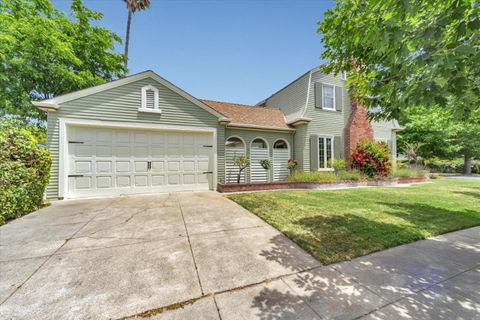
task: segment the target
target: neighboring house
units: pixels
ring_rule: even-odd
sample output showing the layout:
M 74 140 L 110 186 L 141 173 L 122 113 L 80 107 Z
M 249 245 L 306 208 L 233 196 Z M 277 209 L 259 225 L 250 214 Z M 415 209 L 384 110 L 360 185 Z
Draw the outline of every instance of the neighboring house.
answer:
M 351 107 L 346 90 L 340 77 L 322 75 L 316 67 L 256 106 L 251 106 L 197 99 L 151 71 L 147 71 L 105 84 L 34 103 L 38 108 L 47 111 L 47 142 L 52 155 L 51 177 L 47 190 L 47 198 L 72 198 L 90 196 L 185 190 L 215 190 L 217 183 L 235 183 L 238 170 L 231 161 L 234 155 L 246 154 L 252 161 L 241 177 L 242 182 L 280 181 L 288 176 L 287 161 L 291 158 L 297 159 L 304 170 L 331 170 L 333 158 L 343 158 L 362 137 L 386 141 L 392 146 L 392 154 L 396 155 L 395 132 L 399 127 L 395 121 L 370 124 L 365 117 L 366 111 L 362 108 Z M 273 165 L 271 170 L 266 170 L 259 164 L 262 159 L 269 159 Z

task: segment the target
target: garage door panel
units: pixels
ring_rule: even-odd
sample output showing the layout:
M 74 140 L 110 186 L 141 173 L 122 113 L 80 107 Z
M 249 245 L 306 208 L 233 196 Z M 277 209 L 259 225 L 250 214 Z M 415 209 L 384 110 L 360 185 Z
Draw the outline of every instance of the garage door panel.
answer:
M 96 172 L 99 173 L 111 173 L 112 171 L 112 165 L 111 161 L 97 161 L 96 164 Z
M 165 166 L 164 161 L 157 161 L 153 160 L 151 163 L 151 171 L 154 172 L 164 172 L 165 170 Z
M 183 163 L 183 170 L 189 172 L 194 172 L 195 170 L 195 161 L 193 160 L 184 160 Z
M 180 160 L 175 160 L 171 161 L 168 161 L 167 168 L 167 169 L 169 172 L 176 171 L 180 171 Z
M 99 188 L 111 188 L 113 187 L 112 182 L 112 177 L 110 176 L 97 176 L 96 179 L 96 187 Z
M 148 146 L 135 146 L 133 156 L 136 157 L 148 157 L 149 153 L 149 149 Z
M 134 179 L 135 179 L 135 187 L 147 187 L 148 185 L 148 176 L 146 175 L 136 175 Z
M 211 176 L 202 172 L 211 171 L 212 165 L 209 161 L 212 150 L 212 134 L 150 131 L 122 129 L 115 129 L 72 127 L 67 127 L 67 137 L 70 142 L 68 148 L 67 172 L 70 177 L 67 182 L 68 197 L 87 196 L 98 194 L 114 194 L 178 190 L 207 190 L 212 182 Z
M 75 189 L 91 189 L 92 187 L 92 178 L 90 177 L 75 177 L 73 178 L 72 178 Z
M 129 146 L 116 146 L 115 150 L 117 151 L 115 153 L 116 157 L 130 157 L 131 155 L 131 147 Z
M 208 183 L 208 176 L 209 175 L 200 173 L 196 176 L 198 176 L 198 183 L 201 184 Z
M 153 146 L 151 147 L 151 151 L 150 153 L 152 157 L 161 157 L 165 156 L 165 147 L 163 146 Z
M 129 144 L 131 141 L 131 133 L 127 131 L 117 131 L 116 134 L 116 142 L 118 143 Z
M 195 174 L 183 174 L 183 184 L 195 184 Z
M 148 133 L 141 132 L 137 132 L 135 133 L 134 134 L 134 142 L 137 143 L 148 143 Z
M 92 169 L 91 166 L 91 161 L 75 161 L 74 164 L 76 173 L 81 174 L 86 173 L 90 173 Z
M 145 172 L 145 174 L 148 170 L 148 162 L 146 161 L 135 161 L 134 163 L 135 173 L 142 172 L 142 173 Z
M 168 184 L 171 185 L 179 185 L 181 183 L 180 174 L 168 174 Z
M 116 171 L 117 173 L 121 173 L 130 172 L 130 161 L 116 161 Z
M 111 157 L 113 156 L 112 151 L 112 147 L 110 146 L 105 146 L 97 145 L 96 148 L 96 156 L 99 157 Z
M 116 186 L 119 188 L 130 188 L 131 186 L 131 180 L 130 176 L 117 176 L 116 179 Z
M 165 176 L 163 175 L 152 175 L 152 186 L 161 186 L 165 185 Z
M 96 131 L 96 142 L 99 143 L 112 143 L 112 136 L 113 132 L 111 130 L 107 129 L 101 130 L 103 129 L 100 129 Z

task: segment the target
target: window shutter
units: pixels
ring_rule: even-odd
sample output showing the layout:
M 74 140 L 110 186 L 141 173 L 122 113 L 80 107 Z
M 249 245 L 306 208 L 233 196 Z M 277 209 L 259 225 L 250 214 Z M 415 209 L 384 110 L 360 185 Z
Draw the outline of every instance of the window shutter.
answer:
M 343 103 L 343 98 L 342 100 L 343 92 L 342 87 L 335 86 L 335 99 L 336 105 L 335 107 L 337 111 L 342 111 Z
M 319 167 L 318 156 L 319 158 L 318 151 L 318 135 L 313 135 L 311 136 L 310 137 L 310 171 L 317 171 Z
M 322 87 L 322 83 L 317 82 L 316 81 L 314 85 L 315 95 L 315 107 L 318 108 L 322 108 L 323 102 Z
M 344 154 L 343 141 L 342 136 L 335 136 L 334 139 L 334 155 L 335 159 L 342 159 L 344 158 Z
M 151 109 L 155 109 L 155 92 L 152 90 L 147 90 L 146 93 L 146 108 Z

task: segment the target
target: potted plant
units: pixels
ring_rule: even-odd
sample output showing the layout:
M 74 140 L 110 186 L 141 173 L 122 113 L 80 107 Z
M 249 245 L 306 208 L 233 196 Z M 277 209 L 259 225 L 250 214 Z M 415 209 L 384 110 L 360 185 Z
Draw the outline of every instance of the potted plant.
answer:
M 289 169 L 291 175 L 294 171 L 295 171 L 298 165 L 298 161 L 293 159 L 289 159 L 287 165 L 288 169 Z

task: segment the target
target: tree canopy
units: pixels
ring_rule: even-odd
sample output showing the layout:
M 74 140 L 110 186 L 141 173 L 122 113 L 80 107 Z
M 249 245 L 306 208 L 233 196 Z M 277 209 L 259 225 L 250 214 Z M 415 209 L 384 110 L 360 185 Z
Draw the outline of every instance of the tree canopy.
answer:
M 348 82 L 353 85 L 353 97 L 367 107 L 381 106 L 383 112 L 372 114 L 372 118 L 398 118 L 405 108 L 413 106 L 422 106 L 427 108 L 438 106 L 452 111 L 452 115 L 460 119 L 472 119 L 471 114 L 480 104 L 480 3 L 474 0 L 412 0 L 408 1 L 388 0 L 337 0 L 334 8 L 326 12 L 323 21 L 319 23 L 318 32 L 323 35 L 322 40 L 325 50 L 321 56 L 329 61 L 325 68 L 326 72 L 338 73 L 344 71 L 348 72 Z
M 124 56 L 114 52 L 115 44 L 121 42 L 121 38 L 109 30 L 96 25 L 102 18 L 102 14 L 91 10 L 84 6 L 81 0 L 72 0 L 70 13 L 70 17 L 58 10 L 47 0 L 0 0 L 0 115 L 15 114 L 26 118 L 43 119 L 44 114 L 32 106 L 31 101 L 51 98 L 51 97 L 109 81 L 125 75 Z

